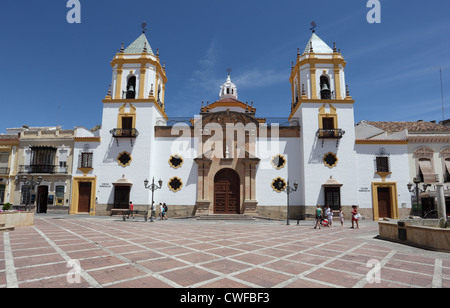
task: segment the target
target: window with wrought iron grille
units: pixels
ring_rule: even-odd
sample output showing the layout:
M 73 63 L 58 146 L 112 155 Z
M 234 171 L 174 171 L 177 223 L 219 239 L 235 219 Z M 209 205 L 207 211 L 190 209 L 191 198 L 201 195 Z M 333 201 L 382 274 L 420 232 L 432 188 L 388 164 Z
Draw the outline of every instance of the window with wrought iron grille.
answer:
M 390 172 L 389 156 L 377 156 L 376 159 L 376 172 Z
M 79 157 L 79 168 L 92 168 L 93 164 L 93 153 L 89 152 L 82 152 Z

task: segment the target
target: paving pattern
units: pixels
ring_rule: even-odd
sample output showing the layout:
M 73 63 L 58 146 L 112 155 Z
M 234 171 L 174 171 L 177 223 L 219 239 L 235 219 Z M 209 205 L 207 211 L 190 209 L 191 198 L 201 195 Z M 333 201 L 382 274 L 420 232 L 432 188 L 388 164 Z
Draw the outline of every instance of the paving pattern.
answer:
M 450 254 L 429 251 L 375 239 L 379 226 L 374 222 L 361 222 L 360 229 L 350 229 L 350 222 L 343 227 L 339 225 L 330 228 L 314 229 L 311 222 L 292 223 L 288 226 L 280 221 L 227 222 L 221 221 L 199 221 L 191 219 L 170 219 L 166 221 L 144 222 L 142 218 L 126 221 L 113 217 L 93 217 L 36 215 L 34 226 L 17 228 L 11 232 L 0 233 L 0 288 L 58 288 L 62 287 L 83 288 L 97 287 L 112 288 L 286 288 L 337 287 L 356 288 L 450 287 Z

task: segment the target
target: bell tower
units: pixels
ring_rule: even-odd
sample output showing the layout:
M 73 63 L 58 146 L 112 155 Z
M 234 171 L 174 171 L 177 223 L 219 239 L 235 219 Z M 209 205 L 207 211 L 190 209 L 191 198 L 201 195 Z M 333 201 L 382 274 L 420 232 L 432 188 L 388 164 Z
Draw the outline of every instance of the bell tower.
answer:
M 291 116 L 295 113 L 299 105 L 304 102 L 313 101 L 320 102 L 321 100 L 339 102 L 337 101 L 352 100 L 346 89 L 344 68 L 345 69 L 346 63 L 341 53 L 336 49 L 335 44 L 331 49 L 314 31 L 301 54 L 298 48 L 296 60 L 292 64 L 290 80 L 292 93 Z
M 121 48 L 116 54 L 111 62 L 113 71 L 112 76 L 112 82 L 110 90 L 104 101 L 111 102 L 110 100 L 118 102 L 127 101 L 132 102 L 153 102 L 165 117 L 165 100 L 164 102 L 165 86 L 167 79 L 165 69 L 165 64 L 161 65 L 158 50 L 155 55 L 148 41 L 144 30 L 142 34 L 130 45 L 124 49 L 123 43 Z
M 301 184 L 301 202 L 313 211 L 317 204 L 330 206 L 333 210 L 341 206 L 348 206 L 359 203 L 354 193 L 357 189 L 357 171 L 354 163 L 357 158 L 354 149 L 355 140 L 354 125 L 354 102 L 346 87 L 345 72 L 346 62 L 334 43 L 332 48 L 316 34 L 313 27 L 311 35 L 303 51 L 298 48 L 296 60 L 292 65 L 290 79 L 292 95 L 290 118 L 298 119 L 301 128 L 299 146 L 299 158 L 302 167 L 299 180 Z M 317 190 L 320 186 L 319 197 L 317 197 Z M 333 179 L 333 184 L 328 180 Z

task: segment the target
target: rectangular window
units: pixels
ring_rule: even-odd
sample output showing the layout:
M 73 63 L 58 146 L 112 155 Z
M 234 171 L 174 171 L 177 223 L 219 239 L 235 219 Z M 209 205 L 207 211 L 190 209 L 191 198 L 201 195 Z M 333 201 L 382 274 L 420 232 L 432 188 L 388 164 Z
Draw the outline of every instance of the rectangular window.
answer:
M 376 158 L 376 172 L 390 172 L 389 162 L 389 158 L 386 156 L 379 156 L 377 157 Z
M 56 148 L 48 147 L 32 147 L 31 158 L 31 173 L 54 173 L 54 165 L 56 154 Z
M 331 210 L 339 210 L 340 206 L 341 206 L 340 193 L 340 187 L 324 187 L 325 199 L 325 205 L 330 207 Z
M 334 124 L 334 119 L 332 118 L 328 118 L 324 117 L 323 119 L 322 117 L 322 121 L 323 129 L 328 130 L 330 130 L 335 129 Z
M 5 191 L 5 185 L 0 185 L 0 204 L 3 204 L 4 203 Z
M 93 164 L 93 153 L 86 152 L 82 152 L 84 153 L 81 153 L 79 167 L 82 168 L 92 168 Z
M 0 174 L 9 174 L 8 161 L 9 163 L 9 153 L 0 153 Z
M 60 185 L 55 187 L 56 203 L 58 205 L 63 205 L 64 201 L 64 196 L 65 186 Z

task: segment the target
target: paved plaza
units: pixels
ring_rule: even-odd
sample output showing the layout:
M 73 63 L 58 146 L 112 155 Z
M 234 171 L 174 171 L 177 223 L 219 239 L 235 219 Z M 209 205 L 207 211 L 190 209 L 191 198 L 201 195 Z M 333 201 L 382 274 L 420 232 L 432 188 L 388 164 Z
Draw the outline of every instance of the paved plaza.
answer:
M 133 220 L 122 221 L 121 217 L 99 217 L 56 215 L 36 215 L 34 226 L 17 228 L 13 231 L 0 234 L 0 288 L 51 288 L 64 287 L 87 288 L 94 287 L 115 288 L 119 287 L 150 288 L 293 288 L 353 287 L 372 288 L 435 287 L 450 288 L 450 254 L 429 251 L 376 239 L 378 228 L 377 222 L 362 221 L 359 229 L 350 229 L 350 222 L 346 222 L 343 228 L 338 224 L 330 228 L 314 229 L 312 221 L 301 221 L 299 225 L 294 221 L 289 225 L 282 221 L 200 221 L 193 219 L 170 219 L 166 221 L 145 222 L 140 216 Z

